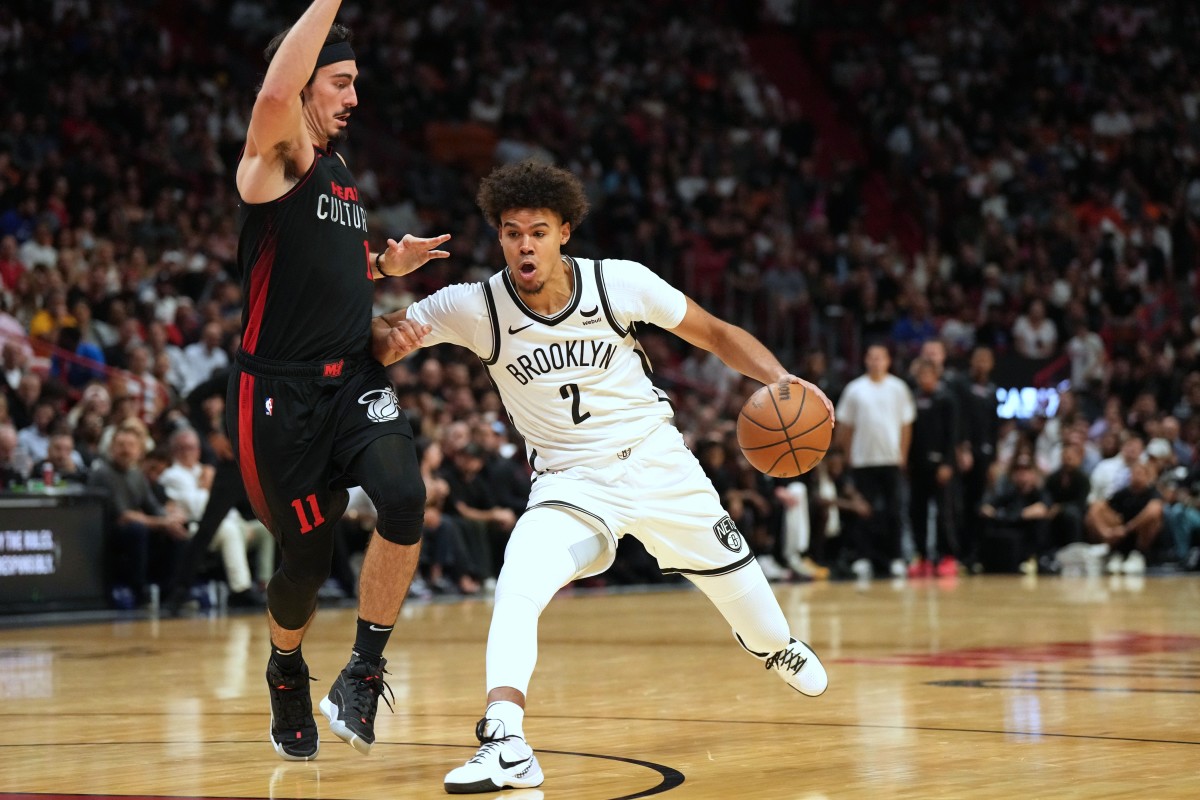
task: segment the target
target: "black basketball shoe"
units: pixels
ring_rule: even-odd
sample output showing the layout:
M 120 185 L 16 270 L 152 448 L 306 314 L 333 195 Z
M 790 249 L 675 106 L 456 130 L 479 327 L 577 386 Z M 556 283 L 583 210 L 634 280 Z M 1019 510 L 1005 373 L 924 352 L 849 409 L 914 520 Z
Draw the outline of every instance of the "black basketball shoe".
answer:
M 268 664 L 266 676 L 270 693 L 272 715 L 270 733 L 272 743 L 277 753 L 285 760 L 306 761 L 316 758 L 319 748 L 319 736 L 313 715 L 309 684 L 311 679 L 307 665 L 303 665 L 300 671 L 285 674 L 272 660 Z
M 390 688 L 383 679 L 385 660 L 374 666 L 355 654 L 333 683 L 327 696 L 320 703 L 320 710 L 329 719 L 331 731 L 364 755 L 368 754 L 375 740 L 374 723 L 379 699 L 385 689 L 390 693 Z M 385 695 L 384 701 L 391 710 L 391 703 Z

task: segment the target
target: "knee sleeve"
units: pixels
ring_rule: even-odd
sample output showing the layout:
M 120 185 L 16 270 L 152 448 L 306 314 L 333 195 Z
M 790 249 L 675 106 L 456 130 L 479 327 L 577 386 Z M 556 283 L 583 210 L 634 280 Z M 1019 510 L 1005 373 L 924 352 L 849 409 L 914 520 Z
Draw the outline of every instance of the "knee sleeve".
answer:
M 496 598 L 486 648 L 485 671 L 486 687 L 489 693 L 498 687 L 509 687 L 527 695 L 529 683 L 535 668 L 538 654 L 537 630 L 539 617 L 542 609 L 536 602 L 526 597 L 510 593 Z
M 710 599 L 731 626 L 738 641 L 746 650 L 761 658 L 787 647 L 790 639 L 788 622 L 756 560 L 751 562 L 744 567 L 729 574 L 717 576 L 687 576 Z
M 504 562 L 497 583 L 495 594 L 497 604 L 504 596 L 520 596 L 532 601 L 539 615 L 558 590 L 579 575 L 592 572 L 589 568 L 605 555 L 608 548 L 605 536 L 570 512 L 552 507 L 539 507 L 526 512 L 520 519 L 505 550 Z
M 495 600 L 486 653 L 486 679 L 488 692 L 501 686 L 513 688 L 525 694 L 536 664 L 538 651 L 537 632 L 540 615 L 559 588 L 581 574 L 589 574 L 608 551 L 607 537 L 568 511 L 552 507 L 530 509 L 519 521 L 506 548 L 504 563 L 497 582 Z
M 379 437 L 366 446 L 352 461 L 347 474 L 356 483 L 361 486 L 375 506 L 377 517 L 377 529 L 380 536 L 390 542 L 403 545 L 413 545 L 420 541 L 422 535 L 426 492 L 412 440 L 402 435 L 397 434 Z
M 267 584 L 268 608 L 272 616 L 281 627 L 290 630 L 299 630 L 303 627 L 316 609 L 318 591 L 330 574 L 330 561 L 328 557 L 322 561 L 289 559 L 285 553 L 284 563 Z

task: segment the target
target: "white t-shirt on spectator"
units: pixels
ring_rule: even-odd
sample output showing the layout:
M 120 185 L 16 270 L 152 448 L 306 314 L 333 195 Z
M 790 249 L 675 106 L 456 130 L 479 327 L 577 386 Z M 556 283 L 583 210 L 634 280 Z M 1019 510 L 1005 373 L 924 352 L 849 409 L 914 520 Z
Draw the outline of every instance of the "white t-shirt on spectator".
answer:
M 1071 364 L 1071 382 L 1073 387 L 1085 387 L 1103 380 L 1105 348 L 1103 341 L 1097 333 L 1089 331 L 1072 337 L 1068 342 L 1066 348 Z
M 20 429 L 17 435 L 18 446 L 24 449 L 36 464 L 47 459 L 50 434 L 41 431 L 33 425 Z
M 202 517 L 210 496 L 210 490 L 200 486 L 200 479 L 204 467 L 199 463 L 190 468 L 174 461 L 160 476 L 159 481 L 169 498 L 176 502 L 189 521 L 197 521 Z
M 229 363 L 226 351 L 220 347 L 209 350 L 203 342 L 196 342 L 186 346 L 183 350 L 184 360 L 188 370 L 189 383 L 181 392 L 185 395 L 198 385 L 211 377 L 216 370 L 226 367 Z
M 1048 319 L 1043 319 L 1041 323 L 1035 326 L 1026 315 L 1021 315 L 1013 325 L 1012 332 L 1015 348 L 1020 354 L 1028 358 L 1047 358 L 1054 354 L 1057 338 L 1057 330 L 1052 322 Z
M 39 243 L 36 239 L 29 239 L 19 249 L 19 258 L 28 269 L 32 269 L 39 264 L 54 267 L 57 263 L 57 250 L 51 245 Z
M 1120 489 L 1129 484 L 1130 470 L 1120 453 L 1114 456 L 1100 461 L 1091 472 L 1090 477 L 1091 488 L 1088 498 L 1089 503 L 1108 498 Z
M 867 374 L 848 382 L 836 408 L 836 417 L 839 422 L 853 426 L 849 457 L 851 467 L 901 466 L 901 430 L 915 420 L 915 405 L 910 389 L 904 381 L 889 373 L 881 381 L 875 382 Z
M 1097 136 L 1118 138 L 1130 136 L 1133 131 L 1133 124 L 1129 115 L 1123 110 L 1110 111 L 1102 110 L 1094 115 L 1092 119 L 1092 130 Z

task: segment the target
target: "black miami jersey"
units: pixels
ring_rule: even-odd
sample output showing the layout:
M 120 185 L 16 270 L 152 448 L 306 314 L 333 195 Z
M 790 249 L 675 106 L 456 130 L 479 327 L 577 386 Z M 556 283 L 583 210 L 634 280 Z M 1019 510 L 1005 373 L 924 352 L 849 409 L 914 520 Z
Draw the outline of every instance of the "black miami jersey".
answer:
M 359 201 L 358 188 L 349 170 L 337 155 L 316 148 L 314 164 L 291 190 L 276 200 L 259 204 L 242 203 L 239 208 L 241 225 L 238 254 L 243 290 L 243 350 L 254 356 L 280 361 L 326 361 L 365 353 L 368 346 L 374 287 L 370 269 L 366 212 Z
M 260 204 L 242 204 L 239 255 L 244 293 L 243 338 L 227 393 L 226 422 L 250 500 L 259 519 L 287 546 L 323 541 L 347 506 L 347 472 L 356 455 L 376 438 L 394 433 L 411 438 L 412 431 L 382 366 L 368 355 L 374 284 L 370 274 L 366 218 L 352 175 L 333 151 L 317 150 L 312 167 L 289 192 L 277 200 Z

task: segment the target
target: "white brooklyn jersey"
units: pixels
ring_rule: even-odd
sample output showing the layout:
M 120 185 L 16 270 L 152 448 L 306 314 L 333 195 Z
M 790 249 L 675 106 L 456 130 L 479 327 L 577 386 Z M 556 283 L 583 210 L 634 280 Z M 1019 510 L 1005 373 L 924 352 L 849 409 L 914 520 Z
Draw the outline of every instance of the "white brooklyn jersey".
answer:
M 613 458 L 639 443 L 674 414 L 664 393 L 651 384 L 649 361 L 633 336 L 634 322 L 647 322 L 669 330 L 681 323 L 686 312 L 686 297 L 644 266 L 632 261 L 563 258 L 573 274 L 574 290 L 565 308 L 550 317 L 531 311 L 520 298 L 505 268 L 483 283 L 451 285 L 409 307 L 408 319 L 433 327 L 422 344 L 454 343 L 469 348 L 484 361 L 516 428 L 526 440 L 530 463 L 535 471 L 559 470 Z

